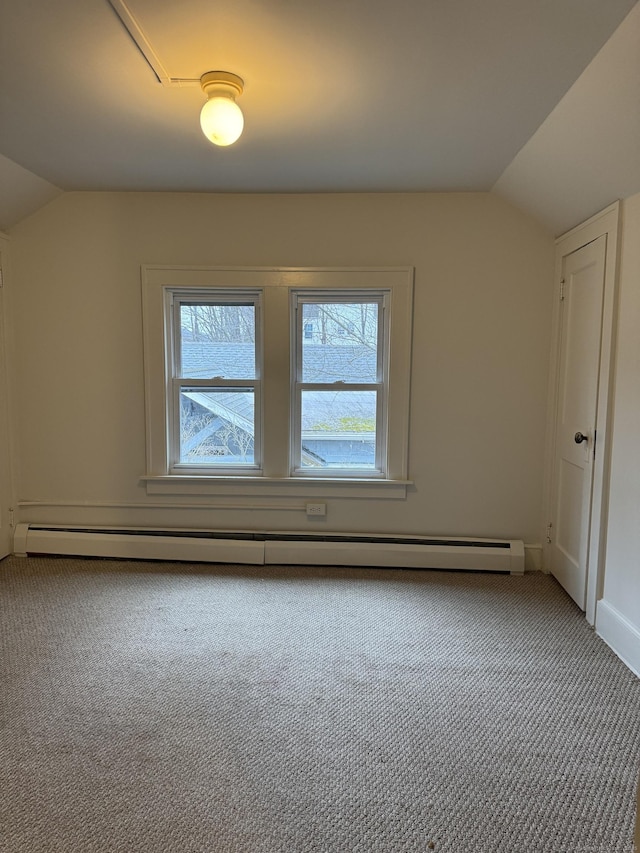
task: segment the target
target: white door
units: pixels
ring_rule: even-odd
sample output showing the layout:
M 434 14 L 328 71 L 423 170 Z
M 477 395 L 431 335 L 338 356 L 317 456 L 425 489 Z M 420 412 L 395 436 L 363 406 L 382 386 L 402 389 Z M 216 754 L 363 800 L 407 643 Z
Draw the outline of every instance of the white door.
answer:
M 597 425 L 596 420 L 601 347 L 606 248 L 606 235 L 599 238 L 563 258 L 563 296 L 561 307 L 557 415 L 555 433 L 552 524 L 549 534 L 550 543 L 551 571 L 581 609 L 585 611 L 589 567 L 588 563 L 594 464 L 597 440 Z

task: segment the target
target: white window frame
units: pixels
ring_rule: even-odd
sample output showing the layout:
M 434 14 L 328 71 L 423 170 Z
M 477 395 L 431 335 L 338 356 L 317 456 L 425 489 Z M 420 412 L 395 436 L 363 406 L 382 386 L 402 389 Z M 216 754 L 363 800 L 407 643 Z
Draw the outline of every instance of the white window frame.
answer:
M 389 290 L 351 291 L 313 291 L 296 289 L 291 291 L 291 338 L 294 343 L 292 355 L 291 402 L 292 421 L 291 434 L 291 476 L 316 478 L 330 476 L 342 478 L 366 478 L 385 477 L 388 463 L 387 444 L 387 423 L 389 376 L 388 364 L 389 336 Z M 378 303 L 376 382 L 358 383 L 338 381 L 331 383 L 305 382 L 302 377 L 304 334 L 302 305 L 319 303 L 333 304 Z M 376 391 L 376 425 L 375 468 L 330 468 L 306 468 L 302 466 L 302 422 L 301 407 L 302 393 L 307 390 L 347 392 L 365 390 Z
M 309 498 L 336 497 L 403 499 L 410 481 L 408 475 L 409 404 L 413 289 L 413 268 L 339 268 L 201 267 L 146 265 L 142 267 L 142 291 L 146 435 L 146 471 L 141 478 L 149 495 L 225 495 L 241 503 L 244 498 L 303 495 Z M 381 439 L 386 443 L 382 472 L 335 472 L 327 468 L 312 477 L 293 469 L 290 437 L 292 429 L 292 375 L 291 294 L 320 293 L 331 291 L 332 302 L 337 294 L 385 294 L 384 324 L 388 341 L 385 350 L 387 376 Z M 171 445 L 172 426 L 171 422 L 175 348 L 169 309 L 177 293 L 198 300 L 205 294 L 215 301 L 218 296 L 236 291 L 261 293 L 260 353 L 260 397 L 258 422 L 263 426 L 260 442 L 262 467 L 243 471 L 174 466 L 175 452 Z
M 170 325 L 166 333 L 166 339 L 169 352 L 170 373 L 167 377 L 169 385 L 167 396 L 169 432 L 168 439 L 168 474 L 201 474 L 207 476 L 233 475 L 242 476 L 259 474 L 262 469 L 262 421 L 261 392 L 262 356 L 261 291 L 242 289 L 234 291 L 220 290 L 213 293 L 210 289 L 191 291 L 180 288 L 170 288 L 165 291 L 166 304 L 165 313 Z M 233 465 L 213 462 L 199 465 L 180 462 L 180 397 L 182 388 L 200 387 L 206 390 L 251 388 L 254 392 L 254 460 L 253 464 Z M 181 319 L 181 306 L 190 303 L 220 305 L 252 305 L 255 312 L 255 378 L 247 379 L 214 377 L 205 379 L 183 376 L 181 361 L 182 340 Z

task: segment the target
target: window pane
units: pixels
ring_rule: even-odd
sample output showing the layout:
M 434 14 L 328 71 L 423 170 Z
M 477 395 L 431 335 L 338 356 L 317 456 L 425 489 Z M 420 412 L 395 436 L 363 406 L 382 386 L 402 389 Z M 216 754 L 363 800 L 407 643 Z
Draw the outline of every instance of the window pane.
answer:
M 302 391 L 301 412 L 302 438 L 301 468 L 348 468 L 375 469 L 376 423 L 376 391 L 333 391 Z
M 256 377 L 255 358 L 255 306 L 251 304 L 232 305 L 228 304 L 182 304 L 180 305 L 181 341 L 181 376 L 187 378 L 207 378 L 220 377 L 234 379 L 251 379 Z
M 377 358 L 379 306 L 377 302 L 353 303 L 319 301 L 315 303 L 302 302 L 302 381 L 325 383 L 338 381 L 353 382 L 377 382 Z
M 183 388 L 180 393 L 180 463 L 197 465 L 210 464 L 225 466 L 254 465 L 254 392 L 251 388 L 204 390 L 200 388 Z

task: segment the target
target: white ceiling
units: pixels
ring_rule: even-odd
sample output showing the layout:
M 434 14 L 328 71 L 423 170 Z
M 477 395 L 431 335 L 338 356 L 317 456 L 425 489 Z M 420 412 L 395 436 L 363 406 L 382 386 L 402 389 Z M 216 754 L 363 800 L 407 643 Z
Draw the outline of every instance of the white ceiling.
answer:
M 0 154 L 42 179 L 41 192 L 61 190 L 160 190 L 230 192 L 340 192 L 489 190 L 559 102 L 633 6 L 635 0 L 395 0 L 233 0 L 125 0 L 170 76 L 198 78 L 204 71 L 220 68 L 243 76 L 246 88 L 239 102 L 245 115 L 245 131 L 239 142 L 227 149 L 214 148 L 200 133 L 198 117 L 204 98 L 198 86 L 162 86 L 107 0 L 22 0 L 0 3 Z M 0 181 L 5 176 L 0 157 Z

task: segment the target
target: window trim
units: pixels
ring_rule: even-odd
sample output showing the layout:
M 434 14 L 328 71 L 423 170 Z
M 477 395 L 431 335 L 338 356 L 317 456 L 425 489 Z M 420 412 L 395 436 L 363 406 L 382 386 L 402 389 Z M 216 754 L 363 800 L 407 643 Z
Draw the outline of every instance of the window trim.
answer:
M 142 265 L 142 292 L 146 434 L 146 472 L 141 478 L 149 495 L 282 495 L 402 498 L 406 496 L 409 428 L 409 408 L 413 283 L 413 267 L 306 267 L 199 267 L 175 265 Z M 285 448 L 281 435 L 290 431 L 290 411 L 282 412 L 291 396 L 290 292 L 334 291 L 361 293 L 382 290 L 389 292 L 388 333 L 387 468 L 384 476 L 361 476 L 361 471 L 354 472 L 354 476 L 334 476 L 323 468 L 321 476 L 299 476 L 299 472 L 292 473 L 288 435 Z M 170 437 L 167 377 L 171 375 L 171 346 L 165 345 L 171 326 L 166 308 L 167 293 L 179 290 L 200 292 L 204 289 L 229 293 L 236 289 L 263 291 L 262 324 L 279 343 L 277 347 L 270 346 L 265 334 L 262 341 L 264 369 L 261 409 L 264 428 L 262 475 L 256 476 L 255 468 L 245 474 L 193 471 L 190 465 L 185 473 L 171 473 L 168 441 Z M 269 370 L 276 363 L 278 376 L 275 381 L 269 378 Z M 285 390 L 282 375 L 288 365 Z

